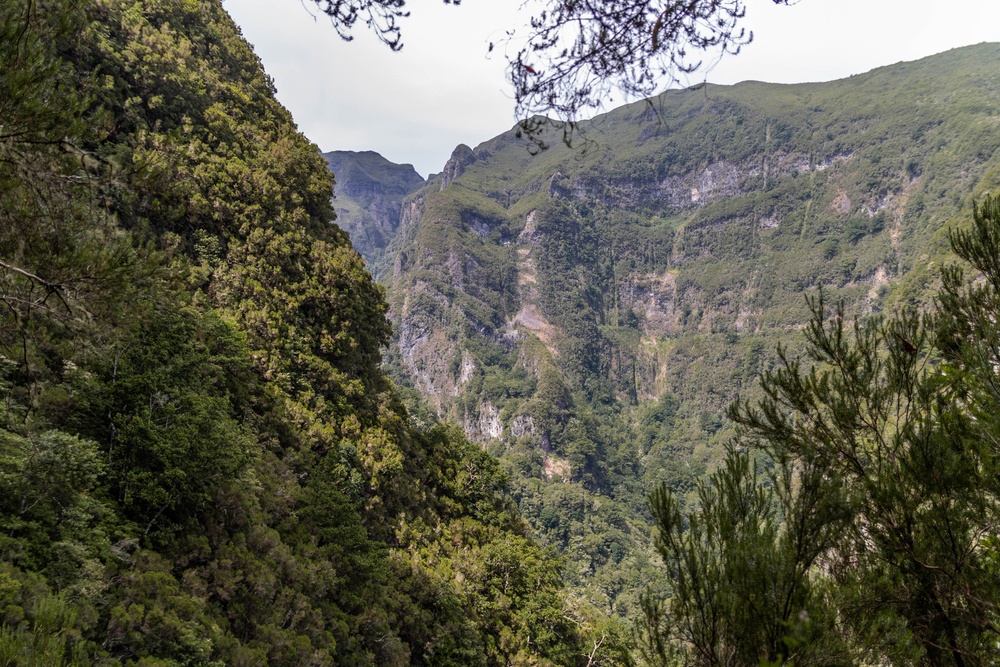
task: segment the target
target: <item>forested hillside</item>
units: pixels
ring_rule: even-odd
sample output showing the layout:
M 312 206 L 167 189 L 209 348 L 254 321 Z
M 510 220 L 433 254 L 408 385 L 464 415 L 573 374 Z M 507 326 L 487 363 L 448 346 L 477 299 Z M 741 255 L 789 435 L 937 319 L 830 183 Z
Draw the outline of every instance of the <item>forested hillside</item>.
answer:
M 217 0 L 88 0 L 77 3 L 0 0 L 0 663 L 4 665 L 569 665 L 594 654 L 595 615 L 563 595 L 556 560 L 534 542 L 506 492 L 507 478 L 497 462 L 452 427 L 415 427 L 380 366 L 390 333 L 383 293 L 332 218 L 332 179 L 316 147 L 300 136 L 253 53 Z
M 994 664 L 998 626 L 997 397 L 1000 205 L 985 196 L 1000 186 L 1000 45 L 980 45 L 826 84 L 702 86 L 624 107 L 588 122 L 578 144 L 541 151 L 511 130 L 473 149 L 463 145 L 430 181 L 373 153 L 321 153 L 298 132 L 255 56 L 217 0 L 84 0 L 75 3 L 0 1 L 0 665 L 614 665 L 641 657 L 652 664 Z M 947 268 L 949 245 L 974 271 Z
M 850 319 L 931 302 L 951 223 L 970 218 L 972 206 L 998 185 L 1000 85 L 995 66 L 1000 46 L 985 43 L 823 84 L 700 86 L 626 106 L 583 124 L 584 137 L 569 149 L 555 135 L 540 154 L 512 130 L 474 148 L 459 146 L 439 176 L 401 202 L 401 216 L 395 233 L 377 259 L 388 290 L 395 339 L 387 361 L 396 379 L 497 456 L 510 474 L 519 508 L 539 537 L 569 559 L 564 575 L 574 590 L 611 615 L 636 617 L 643 589 L 665 587 L 665 572 L 655 561 L 646 495 L 664 481 L 682 505 L 698 500 L 695 482 L 720 462 L 734 428 L 725 413 L 734 398 L 758 398 L 760 373 L 775 368 L 777 344 L 801 351 L 810 314 L 804 297 L 822 288 L 829 303 L 843 301 Z

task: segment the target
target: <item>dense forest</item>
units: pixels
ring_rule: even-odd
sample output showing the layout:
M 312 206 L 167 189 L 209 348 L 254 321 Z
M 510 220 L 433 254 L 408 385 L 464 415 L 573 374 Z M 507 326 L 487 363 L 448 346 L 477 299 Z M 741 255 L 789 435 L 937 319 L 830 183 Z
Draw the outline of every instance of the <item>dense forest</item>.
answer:
M 414 424 L 379 365 L 390 334 L 382 291 L 332 219 L 332 178 L 316 147 L 300 136 L 251 50 L 218 2 L 97 0 L 76 3 L 0 1 L 0 577 L 0 665 L 444 665 L 573 664 L 592 655 L 599 617 L 562 593 L 558 562 L 533 540 L 506 493 L 507 480 L 498 463 L 451 426 Z
M 997 663 L 1000 616 L 999 508 L 1000 204 L 988 196 L 1000 183 L 1000 86 L 995 84 L 996 45 L 982 45 L 832 83 L 774 87 L 758 84 L 680 91 L 594 119 L 581 146 L 536 152 L 512 131 L 473 149 L 460 145 L 441 174 L 428 181 L 373 154 L 319 153 L 274 98 L 274 87 L 218 0 L 0 1 L 0 665 L 194 666 L 199 665 L 988 665 Z

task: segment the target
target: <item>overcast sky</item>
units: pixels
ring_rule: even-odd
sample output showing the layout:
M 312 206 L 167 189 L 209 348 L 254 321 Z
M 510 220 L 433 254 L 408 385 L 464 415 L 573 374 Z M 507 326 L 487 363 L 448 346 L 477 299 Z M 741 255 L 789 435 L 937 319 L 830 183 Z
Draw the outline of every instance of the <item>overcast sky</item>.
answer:
M 440 171 L 457 143 L 474 146 L 510 128 L 515 122 L 510 92 L 505 81 L 503 53 L 487 58 L 487 43 L 503 39 L 505 29 L 522 25 L 528 18 L 517 11 L 521 0 L 464 0 L 458 8 L 436 0 L 409 0 L 412 16 L 404 21 L 404 49 L 394 54 L 358 25 L 354 42 L 342 42 L 326 18 L 316 14 L 312 0 L 225 0 L 225 7 L 234 17 L 276 84 L 279 100 L 291 111 L 300 129 L 323 150 L 375 150 L 394 162 L 413 164 L 421 175 Z M 754 41 L 737 56 L 729 56 L 690 80 L 728 84 L 750 79 L 773 82 L 825 81 L 983 41 L 1000 41 L 1000 1 L 990 0 L 801 0 L 793 6 L 774 6 L 770 0 L 750 0 L 745 24 L 754 32 Z

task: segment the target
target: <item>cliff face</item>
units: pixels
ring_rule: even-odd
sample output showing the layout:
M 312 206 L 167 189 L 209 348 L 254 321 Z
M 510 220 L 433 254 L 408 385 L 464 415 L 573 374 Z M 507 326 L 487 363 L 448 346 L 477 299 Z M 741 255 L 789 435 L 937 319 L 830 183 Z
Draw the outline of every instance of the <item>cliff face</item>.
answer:
M 970 109 L 962 83 L 975 75 L 991 45 L 963 50 L 829 84 L 777 86 L 755 83 L 678 92 L 612 112 L 586 128 L 586 152 L 557 147 L 533 158 L 509 132 L 474 149 L 459 146 L 440 177 L 419 199 L 434 210 L 411 222 L 416 231 L 398 239 L 391 291 L 404 369 L 445 415 L 451 412 L 469 377 L 458 369 L 491 364 L 485 359 L 461 362 L 470 337 L 513 355 L 527 336 L 537 339 L 579 388 L 591 374 L 611 380 L 616 399 L 631 402 L 686 390 L 684 365 L 662 357 L 671 340 L 722 341 L 732 337 L 777 337 L 801 324 L 805 312 L 802 291 L 819 288 L 865 312 L 880 308 L 904 275 L 927 264 L 938 246 L 928 246 L 946 221 L 989 183 L 994 138 L 973 141 L 969 129 L 984 125 L 996 110 L 996 89 L 976 90 L 982 108 Z M 733 382 L 725 381 L 711 391 L 732 396 Z M 577 331 L 568 331 L 569 321 L 582 318 Z M 712 354 L 731 355 L 712 343 Z
M 979 45 L 825 84 L 706 86 L 623 107 L 584 125 L 586 141 L 572 150 L 552 140 L 553 148 L 533 156 L 510 131 L 474 148 L 457 148 L 443 174 L 404 203 L 403 223 L 390 243 L 393 271 L 385 274 L 396 338 L 390 362 L 398 377 L 422 393 L 440 414 L 462 423 L 470 436 L 497 452 L 519 479 L 566 479 L 644 512 L 645 485 L 664 479 L 681 488 L 712 459 L 729 432 L 723 416 L 733 397 L 755 391 L 757 374 L 772 363 L 774 345 L 794 341 L 807 316 L 804 296 L 822 290 L 827 301 L 844 300 L 850 313 L 870 313 L 922 298 L 945 246 L 943 230 L 997 183 L 1000 135 L 991 129 L 1000 109 L 1000 86 L 992 72 L 999 46 Z M 541 518 L 546 502 L 521 506 L 540 534 L 568 546 L 573 533 L 558 533 Z M 610 560 L 595 552 L 586 569 L 593 578 Z M 544 496 L 546 491 L 526 491 L 524 498 Z M 623 490 L 635 479 L 645 480 L 631 491 Z
M 400 223 L 403 199 L 426 184 L 411 165 L 396 165 L 375 152 L 332 151 L 323 154 L 331 170 L 336 176 L 334 207 L 336 211 L 338 226 L 349 234 L 353 245 L 365 257 L 370 269 L 377 276 L 384 272 L 383 258 L 386 247 L 394 236 Z

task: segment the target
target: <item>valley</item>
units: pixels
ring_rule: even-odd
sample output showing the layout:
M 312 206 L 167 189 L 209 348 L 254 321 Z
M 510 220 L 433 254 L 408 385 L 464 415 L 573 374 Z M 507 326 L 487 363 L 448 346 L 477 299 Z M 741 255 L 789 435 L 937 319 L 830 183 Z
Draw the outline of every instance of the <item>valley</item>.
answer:
M 387 177 L 380 185 L 402 212 L 391 220 L 353 196 L 354 171 L 344 170 L 337 187 L 338 224 L 365 238 L 359 211 L 379 229 L 394 229 L 375 249 L 359 246 L 373 272 L 386 287 L 394 336 L 386 364 L 393 378 L 438 418 L 459 424 L 470 438 L 498 457 L 511 477 L 514 496 L 537 536 L 569 559 L 565 576 L 573 589 L 612 616 L 633 617 L 643 585 L 665 586 L 652 546 L 647 496 L 660 482 L 692 501 L 696 480 L 717 465 L 734 430 L 726 415 L 731 401 L 759 397 L 759 374 L 775 367 L 777 346 L 801 349 L 803 328 L 810 317 L 805 297 L 821 290 L 827 302 L 843 302 L 852 317 L 897 310 L 901 305 L 928 303 L 947 249 L 947 230 L 997 185 L 1000 91 L 992 65 L 998 47 L 982 44 L 824 84 L 701 86 L 626 106 L 587 122 L 572 148 L 551 137 L 551 148 L 535 155 L 513 129 L 476 147 L 458 146 L 447 164 L 421 186 Z
M 300 132 L 259 59 L 219 0 L 90 0 L 55 4 L 0 0 L 0 665 L 133 667 L 310 666 L 659 667 L 726 665 L 975 665 L 995 663 L 1000 611 L 1000 409 L 1000 199 L 1000 44 L 978 44 L 828 83 L 699 85 L 620 107 L 580 124 L 570 144 L 540 117 L 526 119 L 543 133 L 528 141 L 519 125 L 471 148 L 461 143 L 428 179 L 371 151 L 323 152 Z M 375 29 L 391 46 L 402 3 L 387 3 Z M 648 27 L 657 51 L 665 14 L 651 13 Z M 539 70 L 518 62 L 517 80 L 531 83 Z M 364 14 L 331 16 L 338 32 Z

